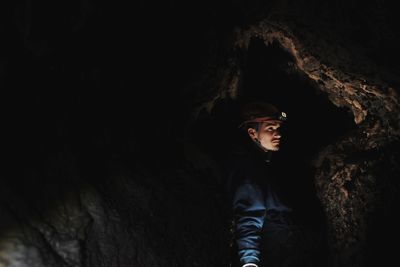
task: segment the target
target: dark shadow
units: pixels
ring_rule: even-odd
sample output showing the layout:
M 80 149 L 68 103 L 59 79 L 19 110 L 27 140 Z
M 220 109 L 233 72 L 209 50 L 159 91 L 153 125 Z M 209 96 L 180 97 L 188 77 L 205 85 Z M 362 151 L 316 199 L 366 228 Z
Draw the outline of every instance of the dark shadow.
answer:
M 386 266 L 390 265 L 395 266 L 399 265 L 398 251 L 399 247 L 397 243 L 400 237 L 400 228 L 399 230 L 400 219 L 396 211 L 400 209 L 400 196 L 398 192 L 400 191 L 400 182 L 398 178 L 400 175 L 400 168 L 398 162 L 400 162 L 400 141 L 391 143 L 379 151 L 379 153 L 374 152 L 374 156 L 379 155 L 385 159 L 370 172 L 376 172 L 377 182 L 374 186 L 377 193 L 376 196 L 375 207 L 371 208 L 373 212 L 368 221 L 368 229 L 366 233 L 366 239 L 367 243 L 366 252 L 366 266 Z

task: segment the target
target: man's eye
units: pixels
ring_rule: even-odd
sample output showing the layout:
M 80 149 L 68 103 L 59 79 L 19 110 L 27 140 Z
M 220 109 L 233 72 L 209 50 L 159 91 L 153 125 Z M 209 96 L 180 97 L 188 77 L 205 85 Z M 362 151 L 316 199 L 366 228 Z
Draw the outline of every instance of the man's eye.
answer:
M 272 128 L 267 128 L 267 131 L 274 131 L 274 129 Z

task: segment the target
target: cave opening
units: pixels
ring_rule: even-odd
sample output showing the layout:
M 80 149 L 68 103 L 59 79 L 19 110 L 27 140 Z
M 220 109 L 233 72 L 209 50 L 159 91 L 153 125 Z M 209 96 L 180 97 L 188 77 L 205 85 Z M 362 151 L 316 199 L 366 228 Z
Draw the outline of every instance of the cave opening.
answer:
M 254 100 L 261 100 L 272 103 L 287 114 L 288 118 L 282 129 L 282 144 L 279 153 L 274 153 L 274 160 L 281 178 L 288 186 L 288 190 L 294 209 L 300 210 L 304 220 L 309 220 L 318 225 L 325 224 L 326 219 L 315 189 L 314 180 L 314 170 L 312 163 L 320 150 L 329 145 L 334 143 L 357 128 L 352 114 L 349 109 L 336 107 L 329 99 L 327 94 L 318 88 L 318 84 L 310 79 L 296 67 L 295 58 L 277 41 L 267 44 L 262 39 L 253 37 L 250 42 L 242 64 L 243 72 L 242 85 L 239 90 L 238 103 Z
M 267 44 L 260 38 L 252 38 L 247 50 L 239 52 L 238 60 L 242 71 L 241 81 L 236 99 L 223 99 L 216 103 L 210 114 L 203 113 L 199 118 L 196 126 L 193 131 L 193 136 L 201 148 L 222 166 L 224 166 L 227 153 L 238 138 L 238 123 L 237 119 L 239 107 L 245 102 L 255 100 L 261 100 L 272 103 L 287 114 L 288 121 L 282 130 L 283 140 L 279 153 L 274 153 L 273 158 L 274 164 L 282 182 L 288 185 L 288 195 L 294 209 L 299 211 L 303 220 L 307 221 L 314 225 L 322 226 L 327 239 L 326 217 L 315 187 L 314 180 L 315 169 L 312 164 L 317 155 L 324 147 L 331 145 L 356 129 L 356 125 L 351 111 L 345 108 L 338 108 L 329 99 L 327 94 L 318 88 L 319 85 L 312 81 L 303 73 L 297 69 L 294 58 L 277 41 Z M 223 188 L 228 181 L 221 178 Z M 221 172 L 226 174 L 225 169 Z
M 296 68 L 295 59 L 275 40 L 267 46 L 261 38 L 252 38 L 243 65 L 244 71 L 242 88 L 239 93 L 238 101 L 244 101 L 260 99 L 274 104 L 288 115 L 288 121 L 285 131 L 286 137 L 282 148 L 288 152 L 287 154 L 301 156 L 306 161 L 310 161 L 319 150 L 341 138 L 356 127 L 350 109 L 336 107 L 329 99 L 327 94 L 320 90 L 317 84 Z
M 327 94 L 317 87 L 320 86 L 309 79 L 306 75 L 296 68 L 294 58 L 276 41 L 267 45 L 262 39 L 253 37 L 250 41 L 247 51 L 241 51 L 239 63 L 242 70 L 241 81 L 236 99 L 223 99 L 217 102 L 210 113 L 201 113 L 196 124 L 190 134 L 201 147 L 214 158 L 218 160 L 223 160 L 225 153 L 237 138 L 238 121 L 237 120 L 239 107 L 245 102 L 255 100 L 261 100 L 272 103 L 287 114 L 288 121 L 282 130 L 284 137 L 280 152 L 275 157 L 293 158 L 295 162 L 300 162 L 304 165 L 309 165 L 319 151 L 323 148 L 335 142 L 357 128 L 350 109 L 343 107 L 339 108 L 330 101 Z

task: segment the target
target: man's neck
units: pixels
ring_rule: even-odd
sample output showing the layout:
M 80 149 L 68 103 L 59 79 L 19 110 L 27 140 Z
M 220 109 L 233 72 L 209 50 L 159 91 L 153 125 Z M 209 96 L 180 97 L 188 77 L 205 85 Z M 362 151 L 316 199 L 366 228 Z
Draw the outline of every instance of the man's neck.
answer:
M 272 157 L 273 151 L 269 150 L 265 148 L 258 142 L 251 139 L 250 140 L 250 147 L 252 147 L 252 150 L 262 158 L 266 163 L 270 163 Z

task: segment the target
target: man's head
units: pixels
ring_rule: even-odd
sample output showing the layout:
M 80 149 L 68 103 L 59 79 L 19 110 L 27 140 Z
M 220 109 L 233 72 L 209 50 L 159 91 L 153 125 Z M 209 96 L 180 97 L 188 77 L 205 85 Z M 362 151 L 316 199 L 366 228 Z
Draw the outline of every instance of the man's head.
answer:
M 255 142 L 265 151 L 278 151 L 280 147 L 281 136 L 280 129 L 283 122 L 287 120 L 285 112 L 280 112 L 276 107 L 271 104 L 263 102 L 251 102 L 242 107 L 241 114 L 241 118 L 242 122 L 241 126 L 247 133 L 250 138 Z

